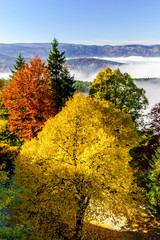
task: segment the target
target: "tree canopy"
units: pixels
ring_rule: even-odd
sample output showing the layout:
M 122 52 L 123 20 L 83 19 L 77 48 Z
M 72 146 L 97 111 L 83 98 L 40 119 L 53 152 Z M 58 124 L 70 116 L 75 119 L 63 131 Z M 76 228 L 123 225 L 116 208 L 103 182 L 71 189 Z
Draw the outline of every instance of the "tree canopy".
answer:
M 160 217 L 160 103 L 157 103 L 151 110 L 149 114 L 149 124 L 148 122 L 149 131 L 151 132 L 150 136 L 151 140 L 154 144 L 153 148 L 152 148 L 154 152 L 152 155 L 153 156 L 149 159 L 151 164 L 152 169 L 151 170 L 148 174 L 147 183 L 147 195 L 150 201 L 151 206 L 157 216 Z
M 84 81 L 76 80 L 74 84 L 74 85 L 76 92 L 89 92 L 91 84 L 93 83 L 86 81 Z
M 3 92 L 3 100 L 4 104 L 8 111 L 9 117 L 8 126 L 8 130 L 15 133 L 18 136 L 24 141 L 36 136 L 41 129 L 47 119 L 51 116 L 55 114 L 55 101 L 53 97 L 52 93 L 50 89 L 51 87 L 49 79 L 50 79 L 50 75 L 48 70 L 43 61 L 37 56 L 32 60 L 30 60 L 30 65 L 25 63 L 24 67 L 16 72 L 16 76 L 12 78 L 12 79 Z
M 114 70 L 113 73 L 110 68 L 107 68 L 102 71 L 98 73 L 97 77 L 94 80 L 91 86 L 91 88 L 89 94 L 91 96 L 101 100 L 103 99 L 111 101 L 115 106 L 116 108 L 123 109 L 128 113 L 131 114 L 133 121 L 137 123 L 141 115 L 141 110 L 145 109 L 148 104 L 148 100 L 145 96 L 145 90 L 137 87 L 133 80 L 128 73 L 121 73 L 119 69 Z
M 138 184 L 142 186 L 146 189 L 146 195 L 149 200 L 149 206 L 155 216 L 160 216 L 160 163 L 159 165 L 160 159 L 160 103 L 157 103 L 151 110 L 147 117 L 149 117 L 145 130 L 141 131 L 139 134 L 139 142 L 137 146 L 130 151 L 130 153 L 133 158 L 131 162 L 131 166 L 135 169 L 136 169 L 136 174 Z
M 84 218 L 91 202 L 95 199 L 99 199 L 114 194 L 125 195 L 125 193 L 132 192 L 133 177 L 132 170 L 129 165 L 131 158 L 128 151 L 134 146 L 137 140 L 134 125 L 130 116 L 123 111 L 115 108 L 112 103 L 105 101 L 100 101 L 90 98 L 83 98 L 81 94 L 77 94 L 67 102 L 66 106 L 54 118 L 50 118 L 46 123 L 44 128 L 38 135 L 38 137 L 26 142 L 22 147 L 20 155 L 16 161 L 17 177 L 17 184 L 22 187 L 24 193 L 19 196 L 22 200 L 21 204 L 16 207 L 20 211 L 21 221 L 29 226 L 31 226 L 34 234 L 38 233 L 41 238 L 54 239 L 61 234 L 66 234 L 65 230 L 66 225 L 68 230 L 73 229 L 74 239 L 81 239 Z M 61 231 L 57 231 L 61 227 Z

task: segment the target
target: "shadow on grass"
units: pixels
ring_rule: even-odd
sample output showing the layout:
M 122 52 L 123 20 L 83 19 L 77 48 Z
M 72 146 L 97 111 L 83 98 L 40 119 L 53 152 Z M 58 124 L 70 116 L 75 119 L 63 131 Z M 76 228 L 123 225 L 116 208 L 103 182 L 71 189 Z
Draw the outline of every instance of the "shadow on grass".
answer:
M 148 236 L 147 234 L 143 234 L 135 232 L 127 231 L 122 232 L 114 230 L 110 230 L 106 228 L 94 225 L 87 223 L 85 223 L 84 228 L 84 240 L 121 240 L 156 240 L 160 239 L 160 236 L 157 235 L 153 236 Z

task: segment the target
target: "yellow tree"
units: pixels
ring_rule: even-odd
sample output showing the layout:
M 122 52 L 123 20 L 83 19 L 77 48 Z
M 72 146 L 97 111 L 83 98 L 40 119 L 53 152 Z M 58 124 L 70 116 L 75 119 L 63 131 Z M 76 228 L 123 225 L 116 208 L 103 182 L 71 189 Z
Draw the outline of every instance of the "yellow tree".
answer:
M 129 165 L 130 158 L 129 151 L 136 143 L 136 132 L 130 115 L 114 107 L 112 103 L 107 101 L 99 101 L 89 97 L 85 98 L 80 94 L 76 94 L 73 99 L 68 101 L 66 106 L 54 118 L 50 118 L 41 132 L 39 133 L 38 137 L 27 142 L 23 145 L 19 156 L 16 163 L 17 173 L 17 182 L 23 189 L 24 193 L 19 196 L 22 200 L 21 204 L 16 206 L 21 217 L 21 221 L 33 228 L 33 233 L 38 235 L 43 239 L 56 239 L 55 234 L 63 235 L 61 228 L 63 221 L 65 226 L 72 219 L 73 239 L 80 240 L 82 237 L 82 231 L 85 214 L 91 203 L 95 199 L 100 199 L 105 196 L 111 196 L 113 193 L 122 195 L 132 191 L 133 181 L 132 171 Z

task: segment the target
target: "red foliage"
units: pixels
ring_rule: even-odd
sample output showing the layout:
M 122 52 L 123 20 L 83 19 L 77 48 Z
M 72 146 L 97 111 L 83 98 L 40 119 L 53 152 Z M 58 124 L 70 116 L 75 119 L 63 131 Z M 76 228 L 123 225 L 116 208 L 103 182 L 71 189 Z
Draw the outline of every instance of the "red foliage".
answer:
M 30 60 L 30 66 L 26 63 L 24 68 L 16 72 L 16 77 L 14 77 L 3 92 L 3 100 L 5 105 L 8 110 L 9 116 L 8 128 L 11 132 L 15 132 L 16 135 L 21 137 L 23 141 L 29 140 L 37 135 L 37 133 L 41 130 L 43 126 L 45 121 L 51 116 L 55 115 L 56 110 L 55 107 L 55 101 L 53 97 L 53 94 L 50 89 L 50 80 L 49 82 L 50 77 L 49 72 L 45 64 L 37 55 L 33 60 Z

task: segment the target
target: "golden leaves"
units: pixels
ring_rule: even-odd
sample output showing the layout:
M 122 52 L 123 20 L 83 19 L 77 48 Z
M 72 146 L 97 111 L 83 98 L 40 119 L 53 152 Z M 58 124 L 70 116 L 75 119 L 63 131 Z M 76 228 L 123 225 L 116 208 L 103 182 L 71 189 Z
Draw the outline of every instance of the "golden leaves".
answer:
M 121 194 L 129 192 L 132 186 L 132 179 L 133 181 L 132 171 L 128 163 L 130 160 L 129 149 L 135 145 L 136 141 L 136 132 L 130 116 L 119 110 L 114 108 L 113 104 L 105 101 L 99 101 L 88 97 L 84 99 L 81 94 L 76 94 L 74 98 L 69 100 L 64 108 L 55 117 L 48 119 L 43 130 L 39 133 L 37 137 L 27 142 L 23 145 L 19 156 L 16 162 L 17 174 L 17 183 L 23 187 L 24 192 L 21 196 L 23 202 L 18 207 L 23 213 L 23 221 L 28 224 L 33 226 L 34 231 L 41 231 L 46 234 L 48 220 L 54 230 L 55 226 L 52 221 L 58 214 L 58 217 L 55 222 L 61 221 L 66 223 L 73 224 L 75 219 L 74 216 L 78 213 L 80 204 L 84 210 L 91 199 L 104 197 L 104 192 L 112 194 L 115 192 Z M 38 223 L 41 218 L 41 225 Z M 29 212 L 33 213 L 33 217 Z

